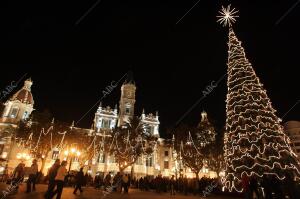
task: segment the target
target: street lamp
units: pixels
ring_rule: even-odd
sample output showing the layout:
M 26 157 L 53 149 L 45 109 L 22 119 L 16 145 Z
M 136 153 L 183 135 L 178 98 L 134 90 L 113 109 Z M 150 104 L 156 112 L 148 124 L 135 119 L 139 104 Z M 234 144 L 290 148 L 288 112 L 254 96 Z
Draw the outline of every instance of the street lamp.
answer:
M 64 151 L 65 156 L 69 157 L 70 155 L 70 162 L 68 172 L 70 172 L 71 166 L 73 161 L 73 157 L 74 159 L 77 155 L 78 158 L 81 154 L 81 153 L 80 151 L 75 149 L 76 148 L 71 148 L 71 149 L 69 152 L 68 150 Z
M 29 154 L 25 153 L 17 153 L 16 158 L 23 161 L 28 160 L 31 158 Z

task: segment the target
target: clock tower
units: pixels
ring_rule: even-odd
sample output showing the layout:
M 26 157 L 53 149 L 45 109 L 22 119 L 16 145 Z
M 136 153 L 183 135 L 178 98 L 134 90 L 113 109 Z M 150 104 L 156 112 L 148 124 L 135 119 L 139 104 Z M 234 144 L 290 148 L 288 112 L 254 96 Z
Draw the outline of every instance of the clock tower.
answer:
M 135 96 L 136 87 L 134 81 L 132 80 L 126 80 L 123 84 L 121 88 L 121 96 L 119 104 L 119 117 L 118 126 L 120 126 L 129 121 L 134 115 Z

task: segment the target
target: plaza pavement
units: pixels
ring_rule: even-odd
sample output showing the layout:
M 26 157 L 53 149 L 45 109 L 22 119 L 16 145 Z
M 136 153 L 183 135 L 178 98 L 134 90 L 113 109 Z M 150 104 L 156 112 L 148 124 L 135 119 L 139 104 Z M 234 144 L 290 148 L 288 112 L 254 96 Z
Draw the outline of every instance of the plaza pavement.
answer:
M 169 196 L 171 195 L 166 193 L 162 194 L 158 194 L 154 192 L 143 192 L 136 189 L 130 189 L 129 194 L 109 193 L 104 195 L 102 191 L 91 188 L 84 188 L 82 194 L 77 193 L 77 195 L 72 194 L 74 188 L 67 187 L 63 189 L 62 199 L 88 199 L 92 198 L 101 199 L 196 199 L 200 199 L 205 197 L 195 196 L 185 196 L 181 195 Z M 47 185 L 37 185 L 37 191 L 27 194 L 26 192 L 25 194 L 26 184 L 21 184 L 18 193 L 3 197 L 1 193 L 0 199 L 44 199 L 43 195 L 47 189 Z M 211 199 L 238 199 L 233 197 L 213 196 L 211 195 L 206 198 Z M 0 193 L 7 188 L 7 185 L 3 183 L 0 183 Z

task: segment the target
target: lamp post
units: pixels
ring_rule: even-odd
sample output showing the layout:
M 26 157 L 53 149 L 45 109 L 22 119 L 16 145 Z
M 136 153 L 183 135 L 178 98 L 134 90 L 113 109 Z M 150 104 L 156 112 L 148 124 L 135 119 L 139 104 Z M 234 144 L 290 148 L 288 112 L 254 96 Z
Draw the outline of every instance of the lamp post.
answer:
M 70 172 L 72 163 L 73 162 L 73 158 L 77 157 L 75 156 L 79 157 L 81 154 L 81 152 L 80 151 L 75 149 L 76 148 L 71 148 L 71 150 L 69 151 L 67 150 L 63 153 L 68 157 L 66 158 L 70 157 L 70 162 L 68 172 Z

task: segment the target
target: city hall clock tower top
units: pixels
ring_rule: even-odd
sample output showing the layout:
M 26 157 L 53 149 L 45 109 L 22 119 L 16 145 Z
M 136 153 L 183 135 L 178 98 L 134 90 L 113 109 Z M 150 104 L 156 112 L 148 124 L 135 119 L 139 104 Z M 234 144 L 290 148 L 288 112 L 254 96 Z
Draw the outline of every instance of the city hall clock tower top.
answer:
M 134 116 L 134 112 L 135 98 L 136 87 L 133 79 L 132 74 L 128 74 L 126 79 L 121 88 L 121 95 L 119 105 L 119 119 L 118 126 L 120 126 L 127 122 Z

